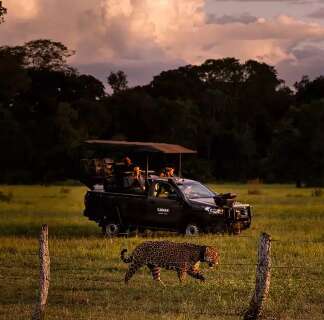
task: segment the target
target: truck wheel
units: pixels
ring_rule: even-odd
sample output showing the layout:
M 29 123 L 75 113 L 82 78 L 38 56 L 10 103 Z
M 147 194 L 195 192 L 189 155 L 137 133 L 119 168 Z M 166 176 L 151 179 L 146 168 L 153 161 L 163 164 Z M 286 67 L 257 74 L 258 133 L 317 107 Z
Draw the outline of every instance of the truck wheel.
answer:
M 113 237 L 118 235 L 120 230 L 120 228 L 118 224 L 112 223 L 110 223 L 103 226 L 102 227 L 102 232 L 104 236 Z
M 199 234 L 199 229 L 197 225 L 193 224 L 188 224 L 185 229 L 185 235 L 190 236 L 198 236 Z

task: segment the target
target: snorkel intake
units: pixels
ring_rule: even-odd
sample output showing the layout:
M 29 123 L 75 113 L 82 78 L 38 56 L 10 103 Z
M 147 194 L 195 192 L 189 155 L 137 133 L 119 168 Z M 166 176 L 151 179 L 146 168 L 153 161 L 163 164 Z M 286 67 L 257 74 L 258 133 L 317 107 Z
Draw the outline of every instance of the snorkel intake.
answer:
M 237 194 L 233 193 L 227 193 L 223 194 L 219 194 L 214 196 L 214 200 L 216 205 L 220 207 L 227 206 L 232 206 L 235 198 L 237 197 Z

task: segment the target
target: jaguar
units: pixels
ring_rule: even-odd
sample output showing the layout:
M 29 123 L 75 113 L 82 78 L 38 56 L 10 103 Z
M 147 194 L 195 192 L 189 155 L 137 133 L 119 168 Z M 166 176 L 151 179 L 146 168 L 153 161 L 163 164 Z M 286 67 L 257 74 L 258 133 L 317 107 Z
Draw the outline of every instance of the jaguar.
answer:
M 150 269 L 153 279 L 164 285 L 160 277 L 161 268 L 163 268 L 176 271 L 179 279 L 180 283 L 184 281 L 187 275 L 205 282 L 205 278 L 199 269 L 200 262 L 207 262 L 210 268 L 211 268 L 218 264 L 219 260 L 219 253 L 216 247 L 199 245 L 188 243 L 179 243 L 167 241 L 147 241 L 137 246 L 131 255 L 126 256 L 127 249 L 123 249 L 121 252 L 121 260 L 129 265 L 128 269 L 125 275 L 125 282 L 127 285 L 131 278 L 141 267 L 145 265 Z

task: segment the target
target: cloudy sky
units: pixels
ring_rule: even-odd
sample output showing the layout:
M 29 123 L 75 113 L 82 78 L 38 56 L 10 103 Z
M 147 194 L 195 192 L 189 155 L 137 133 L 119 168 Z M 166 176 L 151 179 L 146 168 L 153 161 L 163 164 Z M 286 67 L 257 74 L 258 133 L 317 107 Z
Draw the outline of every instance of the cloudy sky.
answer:
M 90 74 L 104 80 L 110 71 L 123 70 L 127 73 L 131 85 L 148 83 L 153 76 L 164 70 L 187 64 L 198 64 L 209 58 L 235 57 L 244 61 L 248 59 L 256 59 L 276 66 L 280 76 L 290 84 L 300 79 L 302 75 L 307 74 L 314 77 L 324 73 L 324 0 L 90 0 L 3 0 L 3 5 L 9 9 L 5 24 L 0 24 L 0 45 L 14 45 L 41 38 L 47 38 L 62 42 L 72 49 L 76 50 L 76 55 L 70 59 L 70 63 L 76 66 L 82 72 Z

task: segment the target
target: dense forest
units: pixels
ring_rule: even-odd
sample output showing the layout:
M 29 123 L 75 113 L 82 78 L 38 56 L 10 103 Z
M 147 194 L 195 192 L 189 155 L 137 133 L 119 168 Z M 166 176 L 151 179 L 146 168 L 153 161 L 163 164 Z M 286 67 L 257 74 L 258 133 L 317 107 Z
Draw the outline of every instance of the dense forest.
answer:
M 0 183 L 21 183 L 48 182 L 78 177 L 79 145 L 87 138 L 122 139 L 133 141 L 147 141 L 177 143 L 198 150 L 198 156 L 188 160 L 186 166 L 188 175 L 205 179 L 229 180 L 234 181 L 258 178 L 270 182 L 294 182 L 300 185 L 323 185 L 324 178 L 324 76 L 311 81 L 306 75 L 290 89 L 278 76 L 274 67 L 252 60 L 242 63 L 234 58 L 210 59 L 199 65 L 187 65 L 174 70 L 165 71 L 153 78 L 152 82 L 146 85 L 128 88 L 127 77 L 123 71 L 107 74 L 107 84 L 90 75 L 81 74 L 67 63 L 69 57 L 75 53 L 61 43 L 41 38 L 15 47 L 0 46 Z M 106 86 L 111 88 L 111 94 L 107 93 Z

